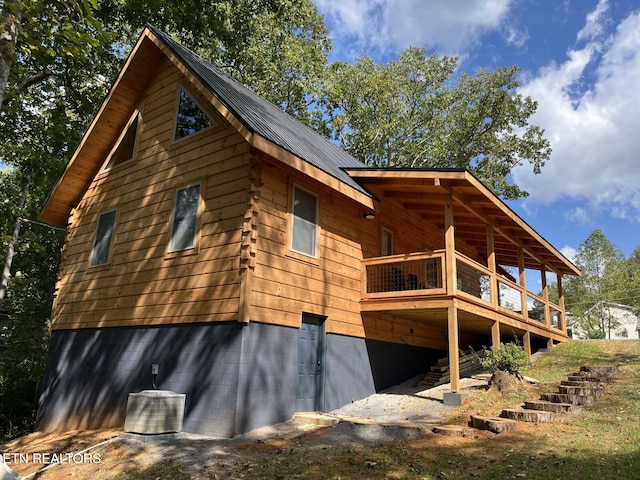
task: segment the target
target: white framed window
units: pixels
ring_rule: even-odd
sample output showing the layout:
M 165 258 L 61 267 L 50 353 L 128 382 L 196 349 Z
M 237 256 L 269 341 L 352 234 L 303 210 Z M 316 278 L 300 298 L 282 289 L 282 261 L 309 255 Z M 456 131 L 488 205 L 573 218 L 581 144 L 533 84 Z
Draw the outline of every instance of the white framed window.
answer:
M 108 263 L 110 259 L 112 239 L 114 234 L 117 210 L 112 210 L 99 214 L 94 242 L 91 254 L 90 266 L 95 266 L 104 265 Z
M 383 227 L 381 230 L 381 256 L 389 256 L 394 254 L 394 240 L 392 231 Z
M 137 134 L 140 121 L 140 111 L 136 110 L 131 116 L 109 156 L 109 158 L 103 170 L 106 171 L 133 160 L 134 155 L 137 142 Z
M 208 128 L 215 127 L 217 124 L 205 111 L 197 102 L 185 88 L 181 86 L 179 90 L 177 110 L 174 137 L 174 142 L 178 141 L 196 134 L 197 133 Z
M 196 244 L 201 198 L 201 181 L 176 189 L 173 215 L 169 245 L 169 252 L 173 252 L 195 248 Z
M 292 251 L 316 258 L 317 254 L 318 230 L 318 197 L 294 184 L 292 198 L 292 226 L 291 249 Z

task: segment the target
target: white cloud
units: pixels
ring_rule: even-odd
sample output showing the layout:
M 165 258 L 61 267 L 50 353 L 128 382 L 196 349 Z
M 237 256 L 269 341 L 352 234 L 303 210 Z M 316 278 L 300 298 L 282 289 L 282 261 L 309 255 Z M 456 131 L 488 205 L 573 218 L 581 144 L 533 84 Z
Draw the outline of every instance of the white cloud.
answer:
M 341 56 L 359 56 L 374 49 L 383 53 L 404 51 L 408 46 L 423 46 L 429 49 L 448 54 L 462 54 L 466 48 L 476 43 L 484 33 L 500 29 L 514 0 L 488 0 L 481 2 L 474 0 L 431 0 L 427 3 L 422 0 L 315 0 L 320 12 L 324 14 L 331 27 L 337 48 L 348 48 L 352 50 L 345 55 L 343 51 Z M 506 32 L 507 41 L 521 45 L 527 34 L 510 27 Z
M 587 40 L 591 40 L 595 39 L 603 34 L 605 30 L 602 24 L 603 15 L 605 14 L 609 7 L 608 0 L 600 0 L 594 11 L 590 12 L 587 16 L 585 26 L 577 33 L 577 41 Z
M 568 246 L 570 245 L 565 245 L 560 251 L 566 258 L 572 262 L 575 262 L 575 259 L 577 254 L 577 250 L 575 248 Z
M 640 221 L 640 91 L 640 13 L 636 12 L 624 19 L 610 35 L 602 40 L 589 41 L 583 48 L 569 51 L 567 60 L 561 64 L 550 64 L 522 86 L 520 92 L 539 101 L 539 108 L 532 121 L 545 129 L 553 150 L 551 158 L 540 175 L 536 176 L 524 167 L 514 170 L 514 180 L 531 194 L 529 201 L 549 203 L 564 196 L 585 200 L 590 213 L 602 211 L 616 217 Z M 607 21 L 605 14 L 606 2 L 601 1 L 595 11 L 591 13 L 579 35 L 581 39 L 604 38 L 597 26 Z
M 578 224 L 583 225 L 588 225 L 592 223 L 592 219 L 589 214 L 587 210 L 579 206 L 578 206 L 571 210 L 572 211 L 565 212 L 564 216 L 565 220 L 569 221 L 569 222 Z

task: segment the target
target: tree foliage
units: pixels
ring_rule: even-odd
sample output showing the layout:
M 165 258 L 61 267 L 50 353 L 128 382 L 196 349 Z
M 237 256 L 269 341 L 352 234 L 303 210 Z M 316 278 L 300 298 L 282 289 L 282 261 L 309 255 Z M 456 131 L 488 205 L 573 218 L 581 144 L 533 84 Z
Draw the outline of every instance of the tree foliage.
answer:
M 409 48 L 396 60 L 381 66 L 366 56 L 354 64 L 338 62 L 332 65 L 327 78 L 323 98 L 319 101 L 322 108 L 321 124 L 326 119 L 325 133 L 340 142 L 341 146 L 365 164 L 376 167 L 393 167 L 468 168 L 496 193 L 506 199 L 516 199 L 528 194 L 508 181 L 508 175 L 515 166 L 528 162 L 538 174 L 550 155 L 550 147 L 541 128 L 527 122 L 538 106 L 535 101 L 516 93 L 518 67 L 499 68 L 493 72 L 481 70 L 475 75 L 462 73 L 456 77 L 457 58 L 426 56 L 424 49 Z
M 34 86 L 55 94 L 59 88 L 65 88 L 67 94 L 74 93 L 80 95 L 85 73 L 93 71 L 92 65 L 95 60 L 92 50 L 100 46 L 104 50 L 108 47 L 109 35 L 102 30 L 100 21 L 94 16 L 98 5 L 96 0 L 7 0 L 3 3 L 0 17 L 4 21 L 3 30 L 4 35 L 0 41 L 0 72 L 6 72 L 6 76 L 0 76 L 0 105 L 4 108 L 10 102 L 19 103 L 20 97 Z
M 608 239 L 602 230 L 595 228 L 579 246 L 575 259 L 575 263 L 582 273 L 581 277 L 573 277 L 569 279 L 564 290 L 566 308 L 579 319 L 579 324 L 591 338 L 608 338 L 613 330 L 618 326 L 614 317 L 605 314 L 605 308 L 607 304 L 614 303 L 623 304 L 627 295 L 629 272 L 623 252 Z
M 514 342 L 505 344 L 501 343 L 499 346 L 489 349 L 485 349 L 485 355 L 481 362 L 483 367 L 493 371 L 504 371 L 515 375 L 519 375 L 521 370 L 528 365 L 529 361 L 526 353 L 522 347 Z
M 147 22 L 177 37 L 180 42 L 198 53 L 290 114 L 303 121 L 309 121 L 309 102 L 318 94 L 331 44 L 326 26 L 314 3 L 310 0 L 224 0 L 212 2 L 208 0 L 185 0 L 180 2 L 160 0 L 125 0 L 119 8 L 114 3 L 108 27 L 120 31 L 122 39 L 131 41 Z
M 515 198 L 526 194 L 506 180 L 513 166 L 528 161 L 537 172 L 549 156 L 549 148 L 540 128 L 527 124 L 536 107 L 535 102 L 517 95 L 517 69 L 513 67 L 474 75 L 456 74 L 457 59 L 425 55 L 425 50 L 409 49 L 387 65 L 378 65 L 365 56 L 355 66 L 340 62 L 328 67 L 326 57 L 331 47 L 328 31 L 312 0 L 16 0 L 0 0 L 0 160 L 7 170 L 0 170 L 0 254 L 5 255 L 15 223 L 37 218 L 41 206 L 79 142 L 132 45 L 147 22 L 168 33 L 287 112 L 340 142 L 344 148 L 368 165 L 412 167 L 468 167 L 504 198 Z M 17 424 L 27 425 L 31 421 L 46 350 L 46 332 L 63 233 L 26 221 L 15 243 L 16 253 L 5 304 L 0 309 L 0 429 Z M 24 191 L 27 195 L 24 208 L 19 209 Z

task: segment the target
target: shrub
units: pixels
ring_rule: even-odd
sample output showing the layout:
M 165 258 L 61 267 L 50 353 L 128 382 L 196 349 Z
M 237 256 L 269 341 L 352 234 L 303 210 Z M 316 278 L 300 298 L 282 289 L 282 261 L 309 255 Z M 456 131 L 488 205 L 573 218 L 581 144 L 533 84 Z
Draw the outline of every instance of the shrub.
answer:
M 502 344 L 498 347 L 493 347 L 489 350 L 485 350 L 485 356 L 481 362 L 483 367 L 494 371 L 498 370 L 507 372 L 519 376 L 522 368 L 528 365 L 528 358 L 526 353 L 522 347 L 514 343 Z

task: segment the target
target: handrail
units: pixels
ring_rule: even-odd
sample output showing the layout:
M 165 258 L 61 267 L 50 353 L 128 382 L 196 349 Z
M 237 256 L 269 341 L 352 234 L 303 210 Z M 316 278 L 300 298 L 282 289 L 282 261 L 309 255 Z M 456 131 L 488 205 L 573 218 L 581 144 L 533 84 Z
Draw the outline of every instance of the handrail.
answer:
M 447 265 L 446 251 L 442 249 L 432 251 L 416 252 L 363 259 L 362 296 L 367 299 L 376 298 L 405 297 L 411 295 L 441 295 L 446 293 L 444 286 L 447 282 Z M 553 328 L 561 328 L 552 326 L 550 309 L 558 313 L 563 313 L 561 307 L 539 295 L 534 293 L 461 253 L 456 251 L 454 261 L 459 261 L 468 267 L 476 271 L 479 275 L 488 277 L 491 282 L 501 283 L 514 290 L 549 308 L 545 310 L 545 319 L 544 324 Z M 392 270 L 408 276 L 412 268 L 424 268 L 428 260 L 438 260 L 438 277 L 439 285 L 421 285 L 417 287 L 410 287 L 403 283 L 398 286 L 386 284 L 390 282 L 388 270 Z M 373 286 L 369 292 L 368 282 L 372 281 L 376 270 L 368 271 L 369 267 L 375 269 L 379 267 L 387 270 L 386 276 L 383 280 L 387 286 L 382 289 L 377 289 Z M 525 321 L 533 323 L 527 316 L 528 304 L 520 306 L 519 310 L 515 312 L 498 305 L 498 310 L 507 310 L 512 315 L 521 316 Z M 491 305 L 491 301 L 476 294 L 462 290 L 458 290 L 458 294 L 472 298 L 485 304 Z M 420 261 L 425 261 L 424 265 L 420 266 Z M 541 323 L 535 320 L 536 325 Z
M 428 259 L 444 256 L 445 252 L 442 248 L 438 250 L 419 252 L 415 252 L 404 254 L 398 254 L 381 257 L 372 257 L 364 259 L 360 262 L 364 265 L 394 263 L 401 261 Z

